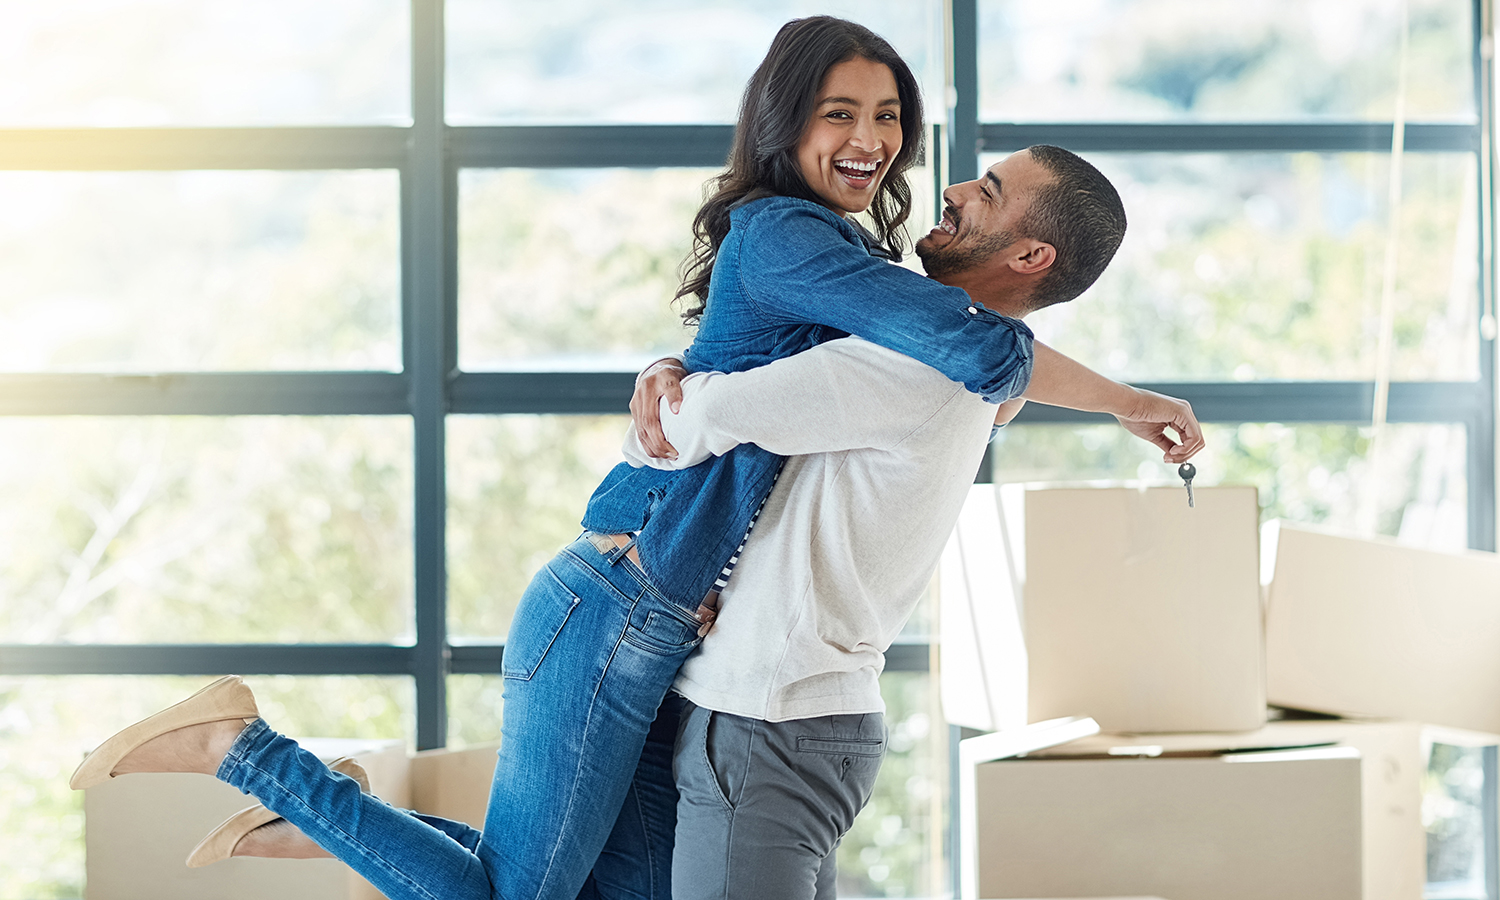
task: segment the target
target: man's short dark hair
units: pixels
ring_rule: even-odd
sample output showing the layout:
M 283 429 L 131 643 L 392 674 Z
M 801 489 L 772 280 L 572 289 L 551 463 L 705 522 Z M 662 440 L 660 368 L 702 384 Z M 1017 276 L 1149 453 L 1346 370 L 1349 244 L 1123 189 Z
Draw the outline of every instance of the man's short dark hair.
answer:
M 1056 250 L 1056 260 L 1035 286 L 1028 302 L 1033 310 L 1074 299 L 1096 281 L 1112 259 L 1122 241 L 1127 226 L 1122 202 L 1112 183 L 1092 165 L 1067 149 L 1049 145 L 1036 145 L 1028 148 L 1031 158 L 1050 172 L 1054 181 L 1038 191 L 1017 231 L 1022 235 L 1051 244 Z

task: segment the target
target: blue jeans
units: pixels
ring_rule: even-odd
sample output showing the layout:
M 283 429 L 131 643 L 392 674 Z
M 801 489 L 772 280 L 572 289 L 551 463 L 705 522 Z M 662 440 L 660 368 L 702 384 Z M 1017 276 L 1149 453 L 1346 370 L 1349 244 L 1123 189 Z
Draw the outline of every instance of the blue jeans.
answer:
M 483 832 L 455 822 L 407 813 L 361 792 L 354 781 L 329 771 L 318 759 L 259 720 L 245 729 L 224 760 L 217 777 L 262 801 L 394 900 L 634 898 L 668 900 L 677 796 L 670 769 L 681 699 L 666 695 L 683 661 L 700 640 L 692 613 L 666 601 L 647 581 L 638 567 L 613 546 L 603 552 L 585 536 L 564 549 L 532 579 L 516 612 L 502 664 L 505 678 L 502 742 Z

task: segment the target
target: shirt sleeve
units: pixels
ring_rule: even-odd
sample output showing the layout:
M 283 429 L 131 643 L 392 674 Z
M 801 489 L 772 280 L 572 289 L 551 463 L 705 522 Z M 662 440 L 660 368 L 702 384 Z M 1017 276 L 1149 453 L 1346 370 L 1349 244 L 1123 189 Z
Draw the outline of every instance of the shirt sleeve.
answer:
M 1032 332 L 1022 323 L 974 303 L 967 293 L 871 256 L 809 205 L 788 203 L 772 205 L 748 221 L 739 270 L 742 285 L 758 315 L 771 324 L 822 324 L 853 334 L 929 365 L 992 402 L 999 403 L 1023 393 L 1032 373 Z
M 661 415 L 664 432 L 679 454 L 675 461 L 648 458 L 632 425 L 623 450 L 631 465 L 668 469 L 685 468 L 723 454 L 740 443 L 751 443 L 783 456 L 895 446 L 930 417 L 937 408 L 963 394 L 961 387 L 922 364 L 862 340 L 848 338 L 832 341 L 762 367 L 738 373 L 695 373 L 682 381 L 683 395 L 680 414 L 673 414 L 664 402 Z

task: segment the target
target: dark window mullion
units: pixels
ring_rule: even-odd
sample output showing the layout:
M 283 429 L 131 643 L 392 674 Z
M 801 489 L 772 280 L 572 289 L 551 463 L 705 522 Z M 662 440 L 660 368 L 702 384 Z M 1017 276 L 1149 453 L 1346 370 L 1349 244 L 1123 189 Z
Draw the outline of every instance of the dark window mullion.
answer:
M 1241 152 L 1361 152 L 1390 153 L 1394 125 L 1388 122 L 1248 123 L 991 123 L 980 124 L 980 137 L 986 149 L 995 152 L 1040 144 L 1057 144 L 1078 152 L 1211 152 L 1218 153 Z M 1480 146 L 1481 123 L 1409 123 L 1405 124 L 1405 150 L 1409 152 L 1476 152 Z
M 0 375 L 0 415 L 388 415 L 409 413 L 408 379 L 404 374 L 379 372 L 272 372 L 238 373 L 209 372 L 142 375 L 40 374 Z
M 447 128 L 447 143 L 454 162 L 459 168 L 590 168 L 721 167 L 727 158 L 734 130 L 732 125 L 581 125 L 573 126 L 473 126 Z
M 1369 421 L 1373 400 L 1372 382 L 1142 382 L 1139 386 L 1188 399 L 1203 422 L 1310 421 L 1352 422 Z M 475 414 L 550 413 L 577 414 L 626 414 L 635 373 L 626 372 L 498 372 L 458 374 L 452 383 L 452 412 Z M 1398 422 L 1469 422 L 1487 399 L 1483 384 L 1476 382 L 1397 382 L 1392 385 L 1389 418 Z M 1099 417 L 1060 408 L 1028 405 L 1016 422 L 1053 423 L 1097 421 Z
M 53 171 L 199 170 L 278 170 L 396 168 L 404 162 L 410 129 L 404 127 L 376 126 L 362 127 L 0 129 L 0 170 Z
M 414 127 L 408 169 L 410 188 L 402 194 L 411 207 L 401 220 L 410 231 L 402 237 L 407 252 L 410 324 L 402 329 L 410 344 L 403 354 L 409 365 L 414 432 L 414 518 L 415 606 L 417 645 L 411 662 L 416 691 L 418 749 L 438 748 L 446 744 L 447 718 L 445 418 L 447 401 L 446 298 L 448 198 L 443 124 L 444 26 L 442 0 L 412 0 L 412 79 Z
M 0 676 L 47 676 L 101 674 L 143 675 L 221 675 L 227 672 L 269 675 L 410 675 L 414 648 L 390 645 L 338 644 L 234 644 L 0 645 Z
M 1475 212 L 1479 218 L 1478 278 L 1480 330 L 1479 369 L 1483 398 L 1476 421 L 1469 427 L 1467 468 L 1469 547 L 1490 552 L 1496 549 L 1497 508 L 1496 483 L 1496 391 L 1495 340 L 1485 335 L 1486 316 L 1495 309 L 1494 230 L 1495 205 L 1494 190 L 1494 55 L 1483 53 L 1480 45 L 1493 34 L 1493 4 L 1487 0 L 1474 0 L 1471 10 L 1475 38 L 1472 57 L 1479 114 L 1477 151 L 1479 195 Z M 1493 842 L 1497 828 L 1494 807 L 1488 807 L 1485 816 L 1487 837 Z M 1500 898 L 1493 885 L 1500 874 L 1494 865 L 1489 865 L 1487 879 L 1492 886 L 1488 892 L 1490 900 Z M 1486 861 L 1495 859 L 1495 847 L 1487 848 Z M 1491 784 L 1490 773 L 1486 773 L 1486 786 Z M 1486 754 L 1487 766 L 1494 757 Z

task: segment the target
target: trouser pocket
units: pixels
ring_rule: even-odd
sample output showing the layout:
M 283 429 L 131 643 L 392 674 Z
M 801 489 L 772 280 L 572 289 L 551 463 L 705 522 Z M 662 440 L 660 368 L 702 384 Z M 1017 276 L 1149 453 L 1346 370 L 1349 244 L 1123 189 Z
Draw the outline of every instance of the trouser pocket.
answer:
M 516 610 L 502 656 L 502 674 L 505 678 L 528 680 L 532 678 L 580 601 L 580 597 L 561 582 L 550 563 L 539 571 L 528 586 Z

